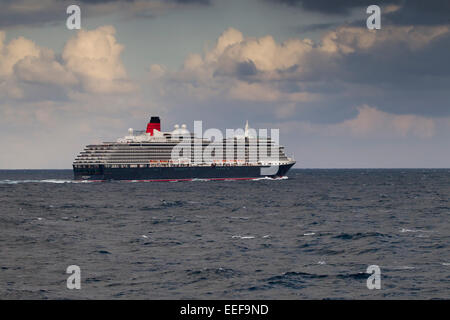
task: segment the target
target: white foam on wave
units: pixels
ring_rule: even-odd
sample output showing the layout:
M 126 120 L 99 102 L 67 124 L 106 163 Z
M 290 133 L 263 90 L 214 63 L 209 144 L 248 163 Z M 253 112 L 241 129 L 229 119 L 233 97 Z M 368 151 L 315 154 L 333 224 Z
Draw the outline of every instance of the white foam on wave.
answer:
M 386 266 L 385 268 L 393 270 L 411 270 L 416 269 L 416 267 L 410 266 Z
M 51 179 L 48 179 L 44 180 L 40 180 L 40 182 L 47 183 L 56 183 L 60 184 L 61 183 L 71 183 L 75 181 L 73 180 L 65 180 Z
M 403 228 L 399 231 L 402 233 L 409 233 L 407 232 L 415 233 L 419 232 L 424 233 L 434 232 L 432 231 L 423 230 L 411 229 Z
M 399 231 L 402 233 L 411 232 L 417 232 L 417 230 L 403 228 Z
M 258 181 L 269 180 L 274 181 L 283 180 L 287 180 L 288 178 L 288 176 L 276 177 L 266 177 L 268 176 L 264 177 L 256 178 L 249 180 L 252 181 Z
M 32 183 L 53 183 L 57 184 L 72 183 L 83 183 L 90 182 L 92 181 L 82 180 L 76 180 L 78 181 L 73 180 L 53 179 L 46 179 L 42 180 L 0 180 L 0 184 L 13 184 Z
M 243 240 L 248 239 L 253 239 L 256 237 L 254 236 L 245 236 L 237 235 L 233 235 L 232 238 L 234 239 L 238 238 L 236 239 L 245 239 Z

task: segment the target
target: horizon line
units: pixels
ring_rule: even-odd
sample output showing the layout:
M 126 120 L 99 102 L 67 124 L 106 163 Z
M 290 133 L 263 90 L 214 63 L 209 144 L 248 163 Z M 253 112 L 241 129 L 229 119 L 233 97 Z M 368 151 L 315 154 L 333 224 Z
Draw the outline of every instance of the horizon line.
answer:
M 450 167 L 304 167 L 300 168 L 298 167 L 294 167 L 290 170 L 379 170 L 384 169 L 388 170 L 401 169 L 407 170 L 438 169 L 450 169 Z M 0 171 L 17 171 L 22 170 L 33 171 L 52 170 L 54 171 L 73 170 L 73 168 L 34 168 L 20 168 L 6 169 L 0 168 Z

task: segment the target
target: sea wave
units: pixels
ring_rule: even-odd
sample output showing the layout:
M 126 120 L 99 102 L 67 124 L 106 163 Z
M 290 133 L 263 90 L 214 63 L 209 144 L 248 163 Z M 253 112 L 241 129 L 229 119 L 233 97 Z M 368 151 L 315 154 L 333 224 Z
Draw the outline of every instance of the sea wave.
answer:
M 237 235 L 233 235 L 232 238 L 235 239 L 244 239 L 242 240 L 249 239 L 253 239 L 256 237 L 254 236 L 245 236 Z
M 267 177 L 263 177 L 251 179 L 251 181 L 255 181 L 270 180 L 274 181 L 281 180 L 287 180 L 288 178 L 288 176 L 276 177 L 269 177 L 265 176 Z
M 56 184 L 75 183 L 90 183 L 95 181 L 81 180 L 77 180 L 57 179 L 45 179 L 43 180 L 0 180 L 0 184 L 15 184 L 34 183 L 52 183 Z
M 11 180 L 5 179 L 7 180 L 0 180 L 0 184 L 8 184 L 10 185 L 15 184 L 38 183 L 52 183 L 57 184 L 78 183 L 88 183 L 109 182 L 106 180 L 81 180 L 59 179 L 53 179 L 31 180 Z M 171 180 L 167 182 L 205 182 L 212 181 L 212 179 L 205 179 L 195 178 L 191 180 Z M 119 180 L 115 181 L 110 182 L 131 183 L 156 182 L 151 180 Z M 280 177 L 276 178 L 264 177 L 252 179 L 250 181 L 272 180 L 272 181 L 289 179 L 286 177 Z M 227 182 L 234 181 L 242 181 L 240 180 L 226 179 Z

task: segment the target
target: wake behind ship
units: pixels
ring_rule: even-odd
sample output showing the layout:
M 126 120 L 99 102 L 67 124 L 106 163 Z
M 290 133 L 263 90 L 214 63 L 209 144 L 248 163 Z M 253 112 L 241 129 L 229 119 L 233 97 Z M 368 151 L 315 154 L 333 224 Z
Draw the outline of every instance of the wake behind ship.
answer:
M 115 142 L 105 142 L 101 144 L 88 145 L 76 158 L 73 164 L 74 176 L 75 180 L 130 180 L 171 181 L 199 179 L 221 180 L 236 179 L 252 179 L 264 177 L 283 177 L 296 162 L 292 159 L 287 157 L 282 146 L 278 145 L 269 137 L 250 136 L 247 122 L 244 135 L 224 139 L 219 142 L 213 142 L 209 139 L 199 138 L 187 130 L 186 125 L 178 126 L 171 132 L 161 132 L 160 117 L 151 117 L 146 130 L 136 132 L 129 128 L 129 135 L 119 139 Z M 208 159 L 203 158 L 204 152 L 210 150 L 213 143 L 215 148 Z M 179 155 L 174 157 L 174 148 L 181 148 L 185 151 Z M 265 153 L 277 156 L 268 157 Z

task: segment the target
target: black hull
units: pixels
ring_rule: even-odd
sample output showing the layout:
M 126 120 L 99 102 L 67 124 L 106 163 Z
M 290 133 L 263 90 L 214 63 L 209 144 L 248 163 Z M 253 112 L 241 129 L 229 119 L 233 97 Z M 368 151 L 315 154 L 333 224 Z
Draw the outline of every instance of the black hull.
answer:
M 249 179 L 263 177 L 280 177 L 285 176 L 294 163 L 290 163 L 278 167 L 250 166 L 227 166 L 205 167 L 194 166 L 188 167 L 155 167 L 133 168 L 106 168 L 102 166 L 95 168 L 74 168 L 74 176 L 75 180 L 151 180 L 160 181 L 206 179 L 220 180 L 227 179 Z

